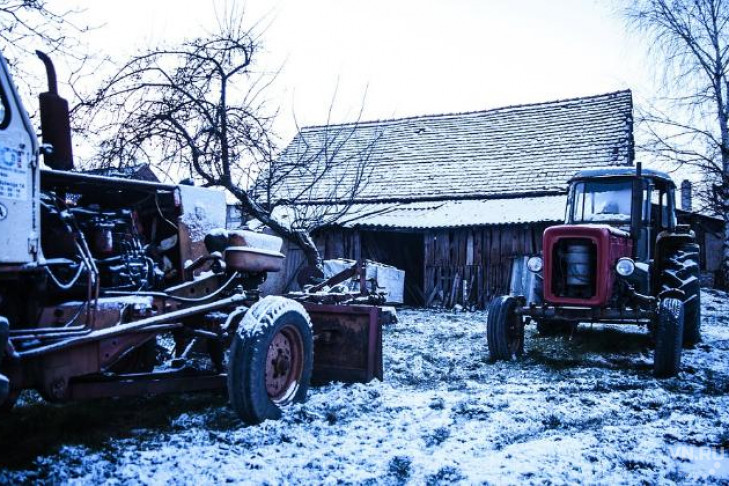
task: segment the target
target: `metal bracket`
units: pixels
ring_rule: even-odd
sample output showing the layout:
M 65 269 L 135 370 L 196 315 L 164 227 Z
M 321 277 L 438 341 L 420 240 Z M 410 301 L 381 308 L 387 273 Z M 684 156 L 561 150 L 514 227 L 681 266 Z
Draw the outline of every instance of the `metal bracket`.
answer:
M 28 251 L 30 254 L 34 254 L 34 255 L 38 253 L 38 249 L 39 241 L 37 236 L 32 236 L 28 238 Z
M 661 292 L 660 292 L 658 296 L 660 300 L 667 298 L 675 298 L 681 300 L 685 300 L 686 296 L 685 292 L 679 289 L 667 289 Z

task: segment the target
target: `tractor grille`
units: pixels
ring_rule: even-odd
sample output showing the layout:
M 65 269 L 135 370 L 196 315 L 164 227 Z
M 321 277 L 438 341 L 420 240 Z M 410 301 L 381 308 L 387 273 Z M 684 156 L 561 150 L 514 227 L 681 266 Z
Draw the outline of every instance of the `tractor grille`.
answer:
M 583 299 L 590 299 L 596 295 L 597 287 L 596 283 L 597 273 L 597 248 L 594 242 L 588 239 L 578 238 L 562 238 L 553 246 L 552 262 L 553 266 L 551 286 L 554 296 L 561 297 Z

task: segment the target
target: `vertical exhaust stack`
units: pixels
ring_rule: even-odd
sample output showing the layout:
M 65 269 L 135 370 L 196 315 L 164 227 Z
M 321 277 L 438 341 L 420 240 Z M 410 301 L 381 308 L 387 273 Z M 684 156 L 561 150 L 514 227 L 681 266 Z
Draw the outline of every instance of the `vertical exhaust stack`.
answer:
M 681 209 L 685 211 L 692 212 L 692 183 L 688 180 L 684 180 L 681 184 L 680 188 L 681 204 Z
M 634 243 L 634 252 L 637 256 L 640 250 L 638 243 L 640 239 L 641 235 L 643 215 L 643 193 L 642 168 L 642 162 L 636 162 L 636 177 L 633 183 L 632 191 L 631 232 Z
M 48 82 L 48 91 L 40 94 L 39 99 L 41 126 L 43 143 L 51 146 L 52 150 L 45 152 L 44 157 L 45 164 L 54 170 L 73 170 L 73 159 L 69 113 L 68 102 L 58 95 L 57 80 L 54 66 L 50 58 L 44 53 L 40 51 L 35 52 L 45 66 Z

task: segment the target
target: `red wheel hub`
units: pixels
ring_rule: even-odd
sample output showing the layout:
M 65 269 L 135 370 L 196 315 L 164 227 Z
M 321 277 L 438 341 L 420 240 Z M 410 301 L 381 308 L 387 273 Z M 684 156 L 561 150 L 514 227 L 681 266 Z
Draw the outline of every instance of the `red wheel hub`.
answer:
M 298 330 L 290 324 L 281 328 L 274 336 L 267 350 L 265 376 L 266 391 L 273 402 L 277 404 L 284 404 L 290 402 L 298 391 L 303 368 L 303 340 Z

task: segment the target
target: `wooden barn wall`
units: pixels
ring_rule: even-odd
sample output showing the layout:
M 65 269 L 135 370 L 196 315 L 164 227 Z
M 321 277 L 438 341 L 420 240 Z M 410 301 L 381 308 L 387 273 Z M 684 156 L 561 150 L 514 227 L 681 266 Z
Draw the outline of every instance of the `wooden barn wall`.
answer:
M 509 225 L 449 230 L 435 230 L 426 232 L 425 245 L 425 278 L 424 287 L 426 298 L 426 305 L 435 305 L 449 308 L 458 305 L 470 308 L 485 308 L 492 297 L 508 293 L 511 264 L 514 256 L 534 254 L 542 250 L 542 233 L 549 224 L 534 224 L 532 225 Z
M 291 291 L 301 290 L 295 278 L 299 271 L 306 263 L 302 250 L 288 241 L 284 240 L 282 251 L 286 257 L 281 272 L 269 274 L 266 281 L 261 288 L 263 295 L 279 295 Z M 321 232 L 313 236 L 323 259 L 343 258 L 358 259 L 361 255 L 359 234 L 353 230 L 343 229 L 335 229 Z
M 427 305 L 449 307 L 459 305 L 470 308 L 484 308 L 493 296 L 507 293 L 512 259 L 519 255 L 533 254 L 541 250 L 541 235 L 548 224 L 534 224 L 420 231 L 424 235 L 423 292 Z M 357 259 L 362 256 L 361 237 L 359 230 L 335 228 L 319 232 L 315 239 L 323 257 Z M 287 255 L 284 271 L 269 279 L 266 286 L 266 293 L 280 293 L 286 290 L 296 289 L 295 274 L 304 262 L 299 249 L 289 247 L 285 248 Z

